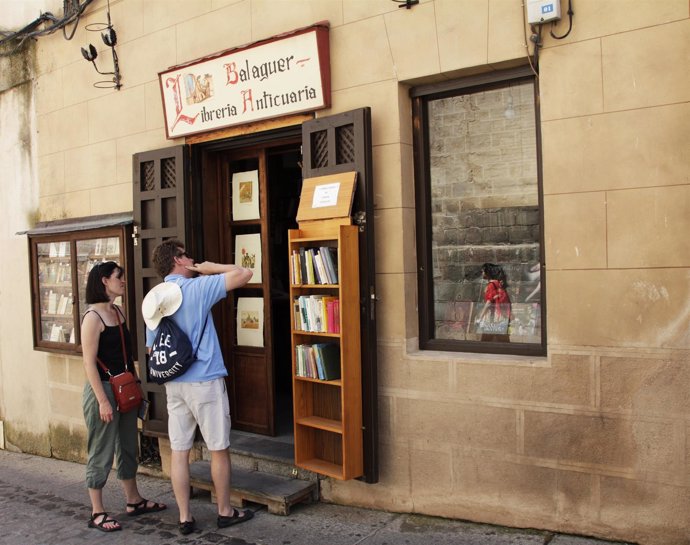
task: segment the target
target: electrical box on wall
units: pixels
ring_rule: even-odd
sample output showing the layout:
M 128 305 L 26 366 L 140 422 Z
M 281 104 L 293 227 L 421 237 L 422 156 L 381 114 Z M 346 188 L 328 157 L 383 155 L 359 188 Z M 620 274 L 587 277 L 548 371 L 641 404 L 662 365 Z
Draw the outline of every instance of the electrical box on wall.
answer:
M 539 24 L 559 20 L 561 17 L 560 0 L 527 0 L 527 18 L 529 24 Z

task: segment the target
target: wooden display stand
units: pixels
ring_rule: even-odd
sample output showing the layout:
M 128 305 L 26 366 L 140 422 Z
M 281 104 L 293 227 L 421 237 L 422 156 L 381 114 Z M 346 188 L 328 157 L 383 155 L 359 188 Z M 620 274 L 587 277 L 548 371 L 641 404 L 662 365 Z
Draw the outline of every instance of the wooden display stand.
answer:
M 299 467 L 342 480 L 363 476 L 363 447 L 362 424 L 358 234 L 358 228 L 351 224 L 350 213 L 356 173 L 347 173 L 304 180 L 300 208 L 297 215 L 299 229 L 289 230 L 290 267 L 291 279 L 290 294 L 293 304 L 302 296 L 321 296 L 338 300 L 339 312 L 337 322 L 329 321 L 330 328 L 325 326 L 326 318 L 322 317 L 319 327 L 328 331 L 317 331 L 304 327 L 299 314 L 291 313 L 292 367 L 295 443 L 295 464 Z M 299 255 L 301 250 L 315 252 L 325 247 L 336 248 L 338 283 L 321 283 L 309 282 L 296 271 L 295 252 Z M 298 371 L 298 348 L 309 348 L 322 343 L 333 343 L 339 347 L 339 379 L 327 380 L 318 378 L 318 373 Z M 322 187 L 327 186 L 326 191 L 333 191 L 334 184 L 340 184 L 336 199 L 333 193 L 324 197 L 336 201 L 330 207 L 316 201 Z

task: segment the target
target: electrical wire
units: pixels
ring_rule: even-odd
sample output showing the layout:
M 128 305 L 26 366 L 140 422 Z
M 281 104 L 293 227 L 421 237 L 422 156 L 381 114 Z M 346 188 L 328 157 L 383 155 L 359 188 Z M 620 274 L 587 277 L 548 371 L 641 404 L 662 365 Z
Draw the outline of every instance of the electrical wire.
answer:
M 551 24 L 550 36 L 558 40 L 566 38 L 570 33 L 572 29 L 572 24 L 574 12 L 572 8 L 572 0 L 569 0 L 567 13 L 569 17 L 569 24 L 568 29 L 566 33 L 560 36 L 554 35 L 553 29 L 557 22 L 555 21 Z
M 541 42 L 541 38 L 538 36 L 539 42 L 535 42 L 535 52 L 534 50 L 535 64 L 532 60 L 532 56 L 529 51 L 527 32 L 526 6 L 523 1 L 522 6 L 523 27 L 524 43 L 527 53 L 526 57 L 529 63 L 530 67 L 536 78 L 540 78 L 538 72 L 536 68 L 537 64 L 536 61 L 538 57 L 537 52 Z
M 16 43 L 16 45 L 6 52 L 0 52 L 0 56 L 6 57 L 11 56 L 19 51 L 27 40 L 36 38 L 52 34 L 57 31 L 62 29 L 65 39 L 71 40 L 75 34 L 78 23 L 86 7 L 95 0 L 84 0 L 76 3 L 76 9 L 71 10 L 61 18 L 55 17 L 52 13 L 48 12 L 43 13 L 36 19 L 19 30 L 15 31 L 10 31 L 0 30 L 0 47 L 4 47 L 8 44 Z M 74 22 L 74 27 L 68 37 L 65 28 Z M 67 12 L 68 3 L 66 0 L 63 5 L 65 12 Z M 43 25 L 47 25 L 43 28 L 39 28 Z

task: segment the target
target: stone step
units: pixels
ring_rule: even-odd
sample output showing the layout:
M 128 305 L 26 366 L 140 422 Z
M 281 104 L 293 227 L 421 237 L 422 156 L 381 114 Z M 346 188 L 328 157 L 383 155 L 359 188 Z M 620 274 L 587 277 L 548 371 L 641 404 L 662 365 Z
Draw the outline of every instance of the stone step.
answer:
M 303 502 L 308 503 L 318 500 L 318 482 L 292 478 L 239 468 L 234 466 L 232 471 L 231 492 L 230 500 L 233 506 L 245 506 L 246 502 L 250 502 L 265 505 L 270 513 L 278 515 L 288 515 L 292 506 Z M 210 462 L 206 461 L 195 461 L 190 466 L 190 483 L 192 487 L 210 491 L 212 502 L 216 502 L 215 491 L 211 477 Z
M 253 471 L 258 471 L 290 478 L 295 478 L 317 482 L 318 476 L 312 472 L 298 468 L 294 464 L 294 444 L 290 438 L 286 439 L 264 436 L 233 430 L 231 434 L 231 442 L 230 449 L 233 468 L 238 467 Z

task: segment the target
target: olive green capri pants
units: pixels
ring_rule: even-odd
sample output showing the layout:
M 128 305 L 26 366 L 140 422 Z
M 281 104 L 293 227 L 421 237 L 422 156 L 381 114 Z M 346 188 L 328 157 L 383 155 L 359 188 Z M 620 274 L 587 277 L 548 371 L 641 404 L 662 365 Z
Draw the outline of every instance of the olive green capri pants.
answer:
M 102 383 L 106 394 L 113 407 L 113 420 L 109 423 L 103 422 L 100 418 L 99 404 L 90 384 L 87 382 L 83 391 L 83 409 L 87 430 L 87 445 L 88 457 L 86 469 L 86 483 L 88 488 L 99 489 L 104 487 L 113 464 L 114 456 L 117 455 L 117 479 L 126 480 L 135 478 L 137 471 L 137 453 L 138 449 L 137 438 L 137 410 L 122 414 L 115 410 L 114 397 L 110 383 L 106 382 Z

